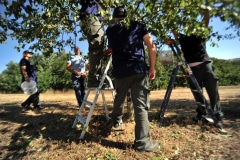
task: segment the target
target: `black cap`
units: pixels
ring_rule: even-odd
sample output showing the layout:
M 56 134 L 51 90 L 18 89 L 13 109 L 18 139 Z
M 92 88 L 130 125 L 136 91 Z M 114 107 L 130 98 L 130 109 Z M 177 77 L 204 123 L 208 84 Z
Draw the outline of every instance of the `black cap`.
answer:
M 114 10 L 113 14 L 113 18 L 125 18 L 127 15 L 126 9 L 122 6 L 118 7 L 117 6 Z
M 22 53 L 24 54 L 29 53 L 33 54 L 33 52 L 28 50 L 26 50 Z

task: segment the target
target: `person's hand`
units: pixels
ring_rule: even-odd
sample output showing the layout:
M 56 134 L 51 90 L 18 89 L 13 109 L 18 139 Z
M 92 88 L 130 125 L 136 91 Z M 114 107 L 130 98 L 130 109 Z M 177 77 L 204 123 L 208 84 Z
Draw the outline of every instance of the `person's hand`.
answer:
M 73 73 L 78 76 L 81 76 L 82 75 L 81 72 L 74 70 Z
M 82 78 L 86 78 L 87 77 L 87 73 L 85 72 L 80 74 L 82 75 L 81 76 Z
M 28 76 L 26 76 L 25 79 L 26 82 L 30 82 L 30 80 Z
M 150 69 L 149 72 L 149 80 L 150 82 L 154 80 L 155 78 L 155 71 Z
M 190 76 L 192 73 L 192 71 L 190 67 L 188 66 L 186 69 L 186 70 Z

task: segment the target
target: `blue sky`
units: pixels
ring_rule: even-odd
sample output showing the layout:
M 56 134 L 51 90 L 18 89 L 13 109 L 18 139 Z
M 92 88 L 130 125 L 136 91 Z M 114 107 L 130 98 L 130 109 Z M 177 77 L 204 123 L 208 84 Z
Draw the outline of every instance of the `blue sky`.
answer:
M 210 57 L 213 57 L 221 59 L 225 59 L 240 58 L 240 42 L 239 38 L 237 38 L 233 40 L 224 40 L 218 41 L 218 43 L 219 47 L 211 47 L 209 41 L 207 44 L 207 50 Z M 0 73 L 7 68 L 6 65 L 11 61 L 16 62 L 18 63 L 22 57 L 22 53 L 23 51 L 29 49 L 26 47 L 19 52 L 15 49 L 14 50 L 14 46 L 17 46 L 18 44 L 16 40 L 9 39 L 7 40 L 7 44 L 0 44 Z M 214 31 L 218 31 L 222 34 L 223 34 L 227 31 L 223 30 L 226 28 L 227 24 L 228 23 L 224 23 L 217 19 L 213 19 L 215 20 L 211 20 L 209 25 L 212 26 Z M 88 43 L 85 41 L 81 41 L 76 44 L 81 48 L 81 50 L 85 55 L 88 51 Z M 66 49 L 67 53 L 69 51 L 74 52 L 67 48 Z M 226 32 L 231 32 L 231 30 Z

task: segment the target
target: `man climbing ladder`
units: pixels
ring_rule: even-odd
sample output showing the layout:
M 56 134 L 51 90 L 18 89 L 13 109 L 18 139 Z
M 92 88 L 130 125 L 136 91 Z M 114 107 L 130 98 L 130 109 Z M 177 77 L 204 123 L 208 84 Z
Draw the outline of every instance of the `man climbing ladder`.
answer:
M 206 99 L 203 94 L 202 89 L 199 85 L 198 81 L 197 80 L 193 74 L 187 62 L 182 60 L 180 54 L 181 56 L 181 51 L 173 40 L 169 40 L 168 43 L 168 44 L 172 50 L 177 60 L 177 64 L 172 73 L 172 76 L 169 82 L 169 84 L 163 101 L 160 112 L 160 125 L 164 124 L 163 123 L 164 114 L 170 97 L 171 92 L 173 88 L 174 83 L 179 69 L 180 68 L 184 75 L 189 77 L 188 82 L 191 82 L 192 85 L 194 85 L 194 89 L 191 90 L 193 94 L 198 106 L 200 105 L 206 109 L 212 118 L 214 123 L 215 123 L 216 127 L 222 130 L 223 128 L 221 120 L 218 119 L 214 113 L 213 109 L 211 107 L 208 103 Z M 206 115 L 201 115 L 200 119 L 204 118 L 209 121 L 211 121 Z M 187 74 L 184 68 L 186 68 L 188 72 Z M 201 98 L 201 102 L 199 102 L 199 98 Z M 197 94 L 198 96 L 196 97 L 195 95 Z

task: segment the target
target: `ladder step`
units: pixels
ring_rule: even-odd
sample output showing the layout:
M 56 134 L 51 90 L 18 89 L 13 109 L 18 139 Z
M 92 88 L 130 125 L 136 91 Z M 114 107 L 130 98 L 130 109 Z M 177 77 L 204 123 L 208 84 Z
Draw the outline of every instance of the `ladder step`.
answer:
M 202 92 L 202 90 L 198 91 L 200 90 L 194 89 L 190 91 L 200 93 Z
M 115 88 L 107 87 L 100 87 L 102 88 L 95 87 L 91 87 L 87 89 L 92 90 L 99 90 L 97 89 L 104 90 L 115 90 Z
M 80 124 L 85 124 L 86 122 L 86 118 L 85 118 L 80 115 L 78 115 L 77 118 L 78 122 L 82 123 Z
M 86 100 L 83 100 L 83 103 L 91 107 L 92 107 L 93 104 L 94 103 Z
M 103 88 L 100 90 L 110 90 L 111 91 L 116 89 L 112 88 L 108 87 L 110 88 Z

